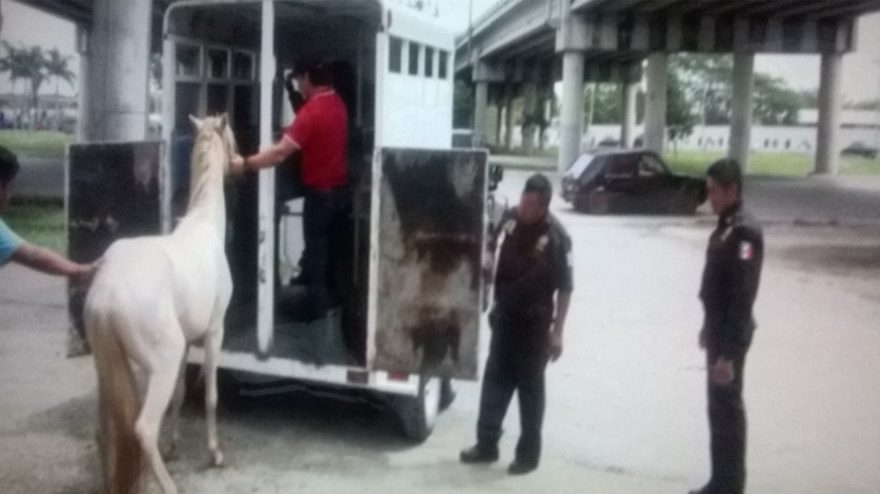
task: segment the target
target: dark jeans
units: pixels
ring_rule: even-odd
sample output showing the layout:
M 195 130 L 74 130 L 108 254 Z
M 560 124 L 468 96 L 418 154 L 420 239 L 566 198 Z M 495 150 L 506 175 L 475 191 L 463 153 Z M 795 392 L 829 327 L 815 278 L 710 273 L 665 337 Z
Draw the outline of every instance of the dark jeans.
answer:
M 477 431 L 478 443 L 481 448 L 496 449 L 502 433 L 502 423 L 515 390 L 518 396 L 520 411 L 521 434 L 516 449 L 516 457 L 520 462 L 538 464 L 541 451 L 541 431 L 545 407 L 545 382 L 544 373 L 547 361 L 543 348 L 524 353 L 510 351 L 511 345 L 523 343 L 519 341 L 507 341 L 505 337 L 495 330 L 483 381 Z
M 348 209 L 347 190 L 341 188 L 328 191 L 306 190 L 303 214 L 303 231 L 305 247 L 302 259 L 302 278 L 307 286 L 308 294 L 308 305 L 312 319 L 324 317 L 331 306 L 331 302 L 328 288 L 331 250 L 334 249 L 334 236 L 344 225 Z
M 712 493 L 725 494 L 742 494 L 745 488 L 746 474 L 746 439 L 747 425 L 745 407 L 742 399 L 745 352 L 734 359 L 734 381 L 728 385 L 720 386 L 713 383 L 707 378 L 708 413 L 710 429 L 710 445 L 712 474 L 709 486 Z M 707 355 L 707 366 L 711 367 L 717 359 L 717 353 L 710 351 Z

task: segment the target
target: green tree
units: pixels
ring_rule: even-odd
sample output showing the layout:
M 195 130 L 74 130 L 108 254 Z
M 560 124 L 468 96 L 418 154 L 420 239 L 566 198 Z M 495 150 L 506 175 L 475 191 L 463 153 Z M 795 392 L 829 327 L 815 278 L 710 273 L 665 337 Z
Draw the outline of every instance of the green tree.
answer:
M 68 64 L 70 57 L 61 55 L 56 47 L 48 52 L 48 56 L 45 60 L 45 69 L 46 75 L 54 80 L 55 84 L 55 99 L 56 105 L 55 112 L 54 127 L 56 131 L 59 130 L 62 118 L 61 107 L 59 102 L 60 82 L 65 82 L 72 87 L 75 76 Z
M 691 102 L 693 107 L 698 109 L 699 121 L 705 125 L 722 125 L 730 122 L 730 112 L 731 86 L 733 70 L 732 57 L 728 55 L 681 54 L 672 57 L 670 61 L 670 67 L 679 79 L 681 89 L 686 99 Z
M 801 96 L 787 85 L 783 79 L 760 73 L 756 73 L 754 78 L 753 105 L 753 116 L 756 121 L 764 125 L 792 125 L 797 123 L 798 113 L 801 107 Z
M 13 94 L 18 95 L 16 90 L 18 81 L 27 79 L 28 74 L 25 49 L 14 46 L 3 40 L 2 45 L 5 50 L 6 54 L 0 61 L 0 72 L 7 73 L 13 86 Z M 16 109 L 18 115 L 21 115 L 24 109 L 20 107 Z
M 584 115 L 590 115 L 592 110 L 592 124 L 619 124 L 622 120 L 622 94 L 617 84 L 589 84 L 586 89 L 584 101 Z
M 667 106 L 666 111 L 668 140 L 672 143 L 674 151 L 677 151 L 677 141 L 687 137 L 693 132 L 693 127 L 698 121 L 698 116 L 692 112 L 692 105 L 688 98 L 687 94 L 681 81 L 677 73 L 672 71 L 668 74 L 667 91 Z

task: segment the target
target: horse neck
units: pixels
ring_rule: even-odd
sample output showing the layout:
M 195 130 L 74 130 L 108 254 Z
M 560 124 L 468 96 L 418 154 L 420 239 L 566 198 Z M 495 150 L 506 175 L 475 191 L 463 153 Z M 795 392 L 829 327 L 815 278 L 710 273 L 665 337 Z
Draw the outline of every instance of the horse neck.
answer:
M 223 184 L 224 180 L 223 166 L 219 162 L 226 159 L 223 148 L 222 141 L 217 137 L 213 137 L 209 143 L 196 143 L 192 158 L 190 197 L 187 209 L 186 218 L 209 222 L 214 226 L 219 238 L 224 238 L 226 226 L 226 212 L 224 190 Z M 206 147 L 200 150 L 200 146 Z

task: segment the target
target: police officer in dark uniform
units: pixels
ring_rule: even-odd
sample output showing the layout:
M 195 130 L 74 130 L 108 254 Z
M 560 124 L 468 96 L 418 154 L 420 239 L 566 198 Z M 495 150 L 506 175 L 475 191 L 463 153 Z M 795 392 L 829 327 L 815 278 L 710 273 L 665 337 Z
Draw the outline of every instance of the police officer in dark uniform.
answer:
M 723 159 L 714 163 L 707 172 L 708 196 L 713 209 L 719 216 L 718 226 L 710 237 L 700 294 L 704 306 L 705 320 L 700 336 L 700 345 L 707 353 L 707 386 L 712 474 L 708 485 L 690 494 L 742 494 L 745 488 L 746 416 L 742 397 L 744 364 L 756 325 L 753 318 L 752 309 L 758 290 L 763 258 L 763 237 L 760 225 L 753 216 L 744 210 L 742 202 L 742 172 L 738 163 L 731 159 Z
M 507 213 L 496 231 L 490 236 L 487 272 L 490 278 L 498 237 L 503 234 L 495 279 L 495 303 L 490 315 L 492 338 L 484 375 L 477 431 L 477 445 L 460 453 L 462 463 L 490 463 L 499 459 L 498 442 L 502 433 L 502 423 L 514 391 L 518 393 L 521 419 L 521 433 L 514 462 L 509 467 L 510 474 L 524 474 L 535 470 L 539 463 L 541 447 L 541 430 L 545 405 L 544 372 L 548 359 L 556 360 L 561 355 L 563 330 L 572 290 L 571 241 L 564 228 L 548 211 L 552 195 L 552 186 L 546 177 L 537 173 L 528 180 L 518 206 Z

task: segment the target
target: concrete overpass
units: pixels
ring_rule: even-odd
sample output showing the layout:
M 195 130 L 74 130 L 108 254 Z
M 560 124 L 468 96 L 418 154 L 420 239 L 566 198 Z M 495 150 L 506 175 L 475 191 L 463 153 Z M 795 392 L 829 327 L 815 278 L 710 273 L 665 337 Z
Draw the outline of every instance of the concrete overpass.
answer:
M 524 101 L 524 146 L 528 152 L 534 141 L 533 115 L 542 111 L 543 104 L 536 95 L 552 95 L 552 82 L 562 80 L 559 169 L 567 167 L 579 153 L 582 130 L 583 87 L 586 81 L 617 82 L 622 86 L 622 146 L 633 144 L 637 87 L 644 73 L 647 84 L 644 146 L 662 153 L 666 134 L 667 56 L 673 53 L 733 53 L 732 112 L 728 154 L 747 165 L 751 129 L 754 55 L 760 53 L 821 54 L 820 114 L 817 132 L 816 173 L 835 174 L 838 169 L 838 134 L 841 103 L 840 84 L 842 55 L 854 49 L 856 18 L 866 13 L 880 10 L 880 0 L 501 0 L 458 39 L 456 55 L 457 74 L 470 78 L 475 86 L 475 135 L 485 141 L 486 118 L 491 95 L 508 123 L 504 142 L 509 148 L 513 97 L 521 95 Z

